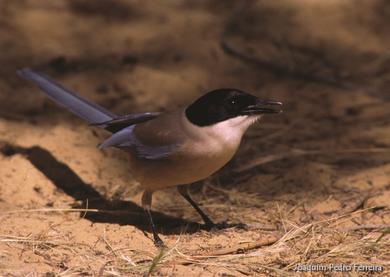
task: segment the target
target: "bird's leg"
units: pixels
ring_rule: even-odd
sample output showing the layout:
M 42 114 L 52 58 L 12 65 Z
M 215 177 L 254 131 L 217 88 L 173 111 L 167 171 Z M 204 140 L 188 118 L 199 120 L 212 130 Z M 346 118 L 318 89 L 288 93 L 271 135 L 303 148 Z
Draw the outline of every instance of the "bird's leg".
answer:
M 190 196 L 186 185 L 181 185 L 177 187 L 178 191 L 191 205 L 197 212 L 201 217 L 205 223 L 206 227 L 211 229 L 212 228 L 215 226 L 214 222 L 205 214 L 197 204 Z
M 147 190 L 143 193 L 142 200 L 142 206 L 144 210 L 149 221 L 150 226 L 152 230 L 153 235 L 154 243 L 156 247 L 164 247 L 164 244 L 160 237 L 159 237 L 151 214 L 152 194 L 154 192 L 148 191 Z

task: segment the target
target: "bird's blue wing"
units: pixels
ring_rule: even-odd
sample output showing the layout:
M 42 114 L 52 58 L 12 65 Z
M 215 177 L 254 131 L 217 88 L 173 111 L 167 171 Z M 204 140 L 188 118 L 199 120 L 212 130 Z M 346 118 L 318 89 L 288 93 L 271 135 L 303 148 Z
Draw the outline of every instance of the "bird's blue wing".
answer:
M 146 112 L 144 113 L 131 114 L 120 116 L 118 116 L 110 120 L 103 122 L 95 123 L 91 125 L 93 125 L 105 128 L 105 129 L 114 133 L 119 131 L 127 127 L 144 122 L 151 120 L 155 118 L 161 114 L 158 112 Z
M 166 158 L 174 152 L 178 145 L 174 144 L 169 145 L 155 146 L 146 145 L 137 139 L 133 131 L 134 131 L 135 125 L 124 128 L 121 130 L 114 134 L 99 145 L 99 148 L 102 149 L 109 147 L 128 148 L 133 149 L 137 157 L 146 159 L 151 160 L 156 160 Z

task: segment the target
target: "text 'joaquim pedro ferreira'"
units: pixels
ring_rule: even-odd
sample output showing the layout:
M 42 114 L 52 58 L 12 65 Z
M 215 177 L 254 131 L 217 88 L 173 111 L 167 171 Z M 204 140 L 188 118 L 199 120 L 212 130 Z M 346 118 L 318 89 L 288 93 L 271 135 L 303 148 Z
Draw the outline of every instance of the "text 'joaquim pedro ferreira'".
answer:
M 358 272 L 383 272 L 384 270 L 384 266 L 380 265 L 368 264 L 297 264 L 293 269 L 293 271 L 300 272 L 323 272 L 327 271 L 340 272 L 353 272 L 351 271 Z

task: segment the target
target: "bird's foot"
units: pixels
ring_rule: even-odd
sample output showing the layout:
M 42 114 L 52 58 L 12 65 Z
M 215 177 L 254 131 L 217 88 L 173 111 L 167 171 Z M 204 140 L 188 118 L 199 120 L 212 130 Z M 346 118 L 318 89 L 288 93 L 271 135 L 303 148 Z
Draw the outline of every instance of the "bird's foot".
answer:
M 158 235 L 154 235 L 154 240 L 153 238 L 154 244 L 156 247 L 157 248 L 161 249 L 166 248 L 166 246 L 162 240 Z

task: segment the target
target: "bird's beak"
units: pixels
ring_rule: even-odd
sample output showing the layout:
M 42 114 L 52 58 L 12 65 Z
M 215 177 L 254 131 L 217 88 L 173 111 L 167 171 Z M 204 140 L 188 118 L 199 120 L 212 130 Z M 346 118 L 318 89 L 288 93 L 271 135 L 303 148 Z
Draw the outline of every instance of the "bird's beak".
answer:
M 282 111 L 282 103 L 277 101 L 267 100 L 263 100 L 257 99 L 256 103 L 255 105 L 251 105 L 247 107 L 242 111 L 242 115 L 256 115 L 270 113 L 281 113 Z

